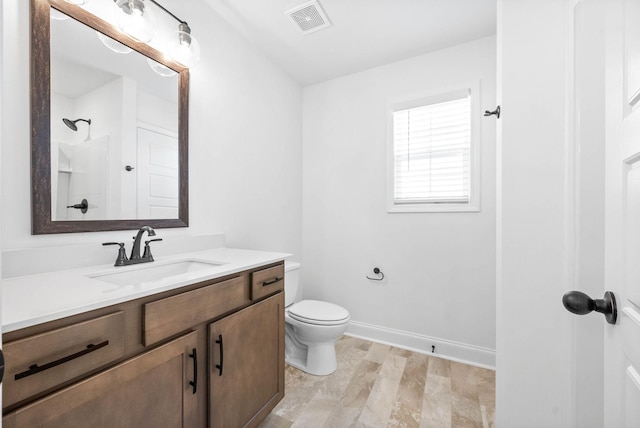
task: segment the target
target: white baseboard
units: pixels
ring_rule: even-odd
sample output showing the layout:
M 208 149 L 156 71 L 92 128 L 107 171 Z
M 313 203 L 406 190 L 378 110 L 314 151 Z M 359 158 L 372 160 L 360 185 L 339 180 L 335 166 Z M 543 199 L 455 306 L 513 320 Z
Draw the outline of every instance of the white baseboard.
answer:
M 409 332 L 354 321 L 350 321 L 349 325 L 345 334 L 351 336 L 385 344 L 412 351 L 435 356 L 446 359 L 471 365 L 494 370 L 496 358 L 494 349 L 487 348 L 431 337 Z M 436 352 L 431 352 L 434 345 Z

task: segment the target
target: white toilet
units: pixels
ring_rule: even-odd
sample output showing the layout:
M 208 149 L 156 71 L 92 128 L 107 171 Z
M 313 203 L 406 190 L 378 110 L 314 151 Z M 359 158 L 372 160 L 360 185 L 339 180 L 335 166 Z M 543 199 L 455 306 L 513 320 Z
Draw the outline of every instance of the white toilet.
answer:
M 335 304 L 314 300 L 303 300 L 296 303 L 300 276 L 300 263 L 285 261 L 285 359 L 286 363 L 307 373 L 320 376 L 331 374 L 335 371 L 337 366 L 334 341 L 346 331 L 350 316 L 347 310 Z

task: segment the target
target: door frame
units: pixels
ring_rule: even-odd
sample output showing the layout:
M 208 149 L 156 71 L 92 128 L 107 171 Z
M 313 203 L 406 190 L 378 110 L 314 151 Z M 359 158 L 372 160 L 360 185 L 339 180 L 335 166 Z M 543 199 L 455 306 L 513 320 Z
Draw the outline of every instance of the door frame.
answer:
M 602 384 L 596 382 L 585 387 L 577 382 L 589 374 L 590 367 L 576 364 L 577 358 L 583 358 L 584 343 L 578 340 L 580 323 L 586 320 L 566 312 L 561 303 L 562 295 L 569 290 L 578 289 L 580 237 L 580 179 L 575 81 L 574 24 L 576 7 L 587 0 L 522 0 L 518 1 L 498 0 L 497 56 L 498 60 L 498 101 L 503 113 L 498 123 L 497 255 L 496 374 L 496 427 L 520 426 L 575 427 L 586 413 L 601 418 L 602 406 L 586 405 L 576 394 L 593 394 L 602 390 Z M 603 367 L 596 361 L 596 370 Z M 603 339 L 600 335 L 600 350 Z

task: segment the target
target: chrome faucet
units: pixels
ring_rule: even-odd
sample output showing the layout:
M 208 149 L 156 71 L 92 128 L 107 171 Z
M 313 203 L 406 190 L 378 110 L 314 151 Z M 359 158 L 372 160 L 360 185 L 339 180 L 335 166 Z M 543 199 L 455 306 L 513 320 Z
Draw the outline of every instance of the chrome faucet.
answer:
M 149 244 L 156 241 L 162 241 L 162 238 L 151 239 L 145 242 L 144 252 L 142 256 L 140 254 L 141 243 L 143 234 L 147 232 L 150 237 L 155 236 L 156 234 L 153 228 L 149 226 L 143 226 L 138 231 L 135 237 L 130 257 L 127 258 L 124 246 L 124 243 L 112 242 L 106 242 L 102 245 L 118 245 L 119 247 L 118 256 L 114 265 L 117 266 L 123 266 L 154 261 Z
M 155 231 L 152 227 L 148 226 L 142 226 L 138 231 L 134 238 L 134 242 L 129 260 L 131 261 L 135 260 L 139 260 L 143 258 L 140 253 L 141 239 L 144 232 L 147 232 L 149 236 L 154 236 L 156 235 Z

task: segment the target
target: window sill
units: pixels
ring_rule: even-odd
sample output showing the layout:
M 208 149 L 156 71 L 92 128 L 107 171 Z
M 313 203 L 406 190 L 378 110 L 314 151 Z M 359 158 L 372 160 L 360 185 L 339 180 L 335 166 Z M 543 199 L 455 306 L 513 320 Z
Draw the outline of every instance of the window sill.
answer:
M 480 208 L 479 205 L 471 203 L 460 204 L 452 203 L 414 203 L 412 204 L 392 204 L 388 206 L 387 211 L 389 213 L 432 213 L 455 212 L 480 212 Z

